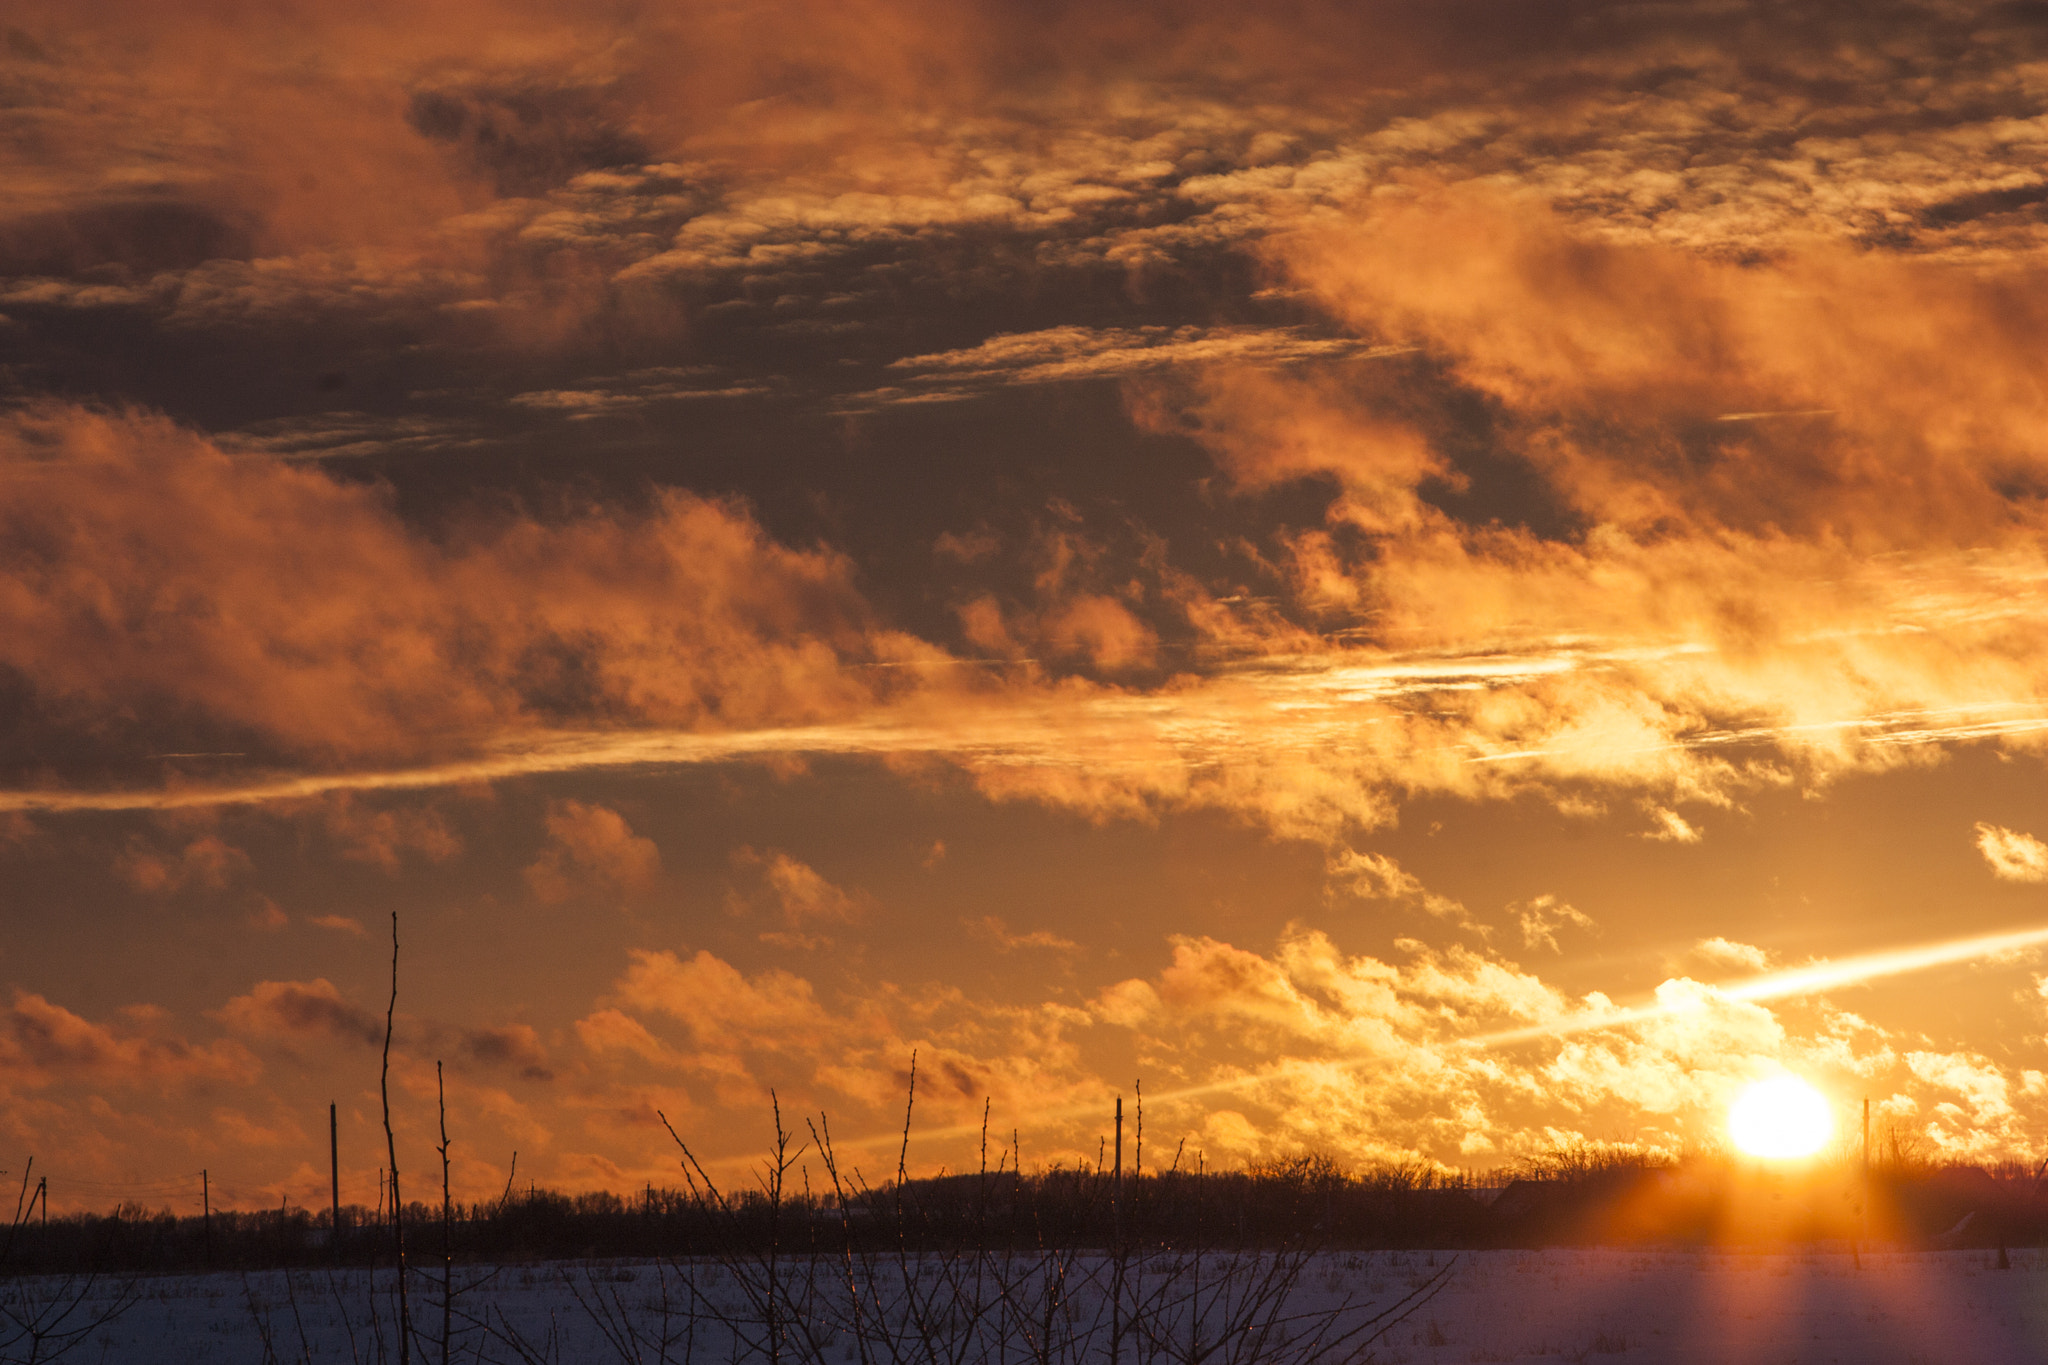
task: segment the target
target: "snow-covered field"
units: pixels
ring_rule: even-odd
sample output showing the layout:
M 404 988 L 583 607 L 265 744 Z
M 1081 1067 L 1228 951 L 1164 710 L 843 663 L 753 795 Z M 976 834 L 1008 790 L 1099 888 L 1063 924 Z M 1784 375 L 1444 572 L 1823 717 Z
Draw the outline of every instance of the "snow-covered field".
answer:
M 1223 1340 L 1206 1359 L 1216 1365 L 1303 1361 L 1302 1326 L 1349 1294 L 1385 1307 L 1451 1266 L 1437 1294 L 1375 1343 L 1368 1358 L 1389 1362 L 1607 1361 L 1968 1365 L 2048 1360 L 2048 1255 L 2021 1250 L 2003 1272 L 1985 1251 L 1867 1253 L 1858 1268 L 1844 1253 L 1602 1249 L 1447 1253 L 1330 1254 L 1313 1259 L 1291 1278 L 1284 1328 L 1259 1341 Z M 271 1274 L 144 1278 L 124 1286 L 136 1299 L 119 1318 L 80 1339 L 64 1359 L 180 1365 L 264 1365 L 268 1362 L 392 1360 L 390 1275 L 379 1276 L 374 1294 L 364 1272 Z M 645 1263 L 568 1263 L 457 1273 L 480 1282 L 458 1297 L 453 1359 L 485 1362 L 657 1362 L 667 1291 L 667 1360 L 728 1365 L 736 1359 L 732 1335 L 699 1313 L 693 1324 L 677 1271 Z M 1132 1337 L 1121 1355 L 1133 1365 L 1188 1365 L 1189 1318 L 1155 1298 L 1149 1344 Z M 1210 1327 L 1258 1307 L 1256 1275 L 1220 1276 L 1220 1259 L 1204 1269 Z M 440 1362 L 439 1281 L 421 1276 L 412 1307 L 423 1348 L 414 1358 Z M 1031 1365 L 1032 1343 L 1007 1326 L 954 1359 Z M 843 1330 L 818 1334 L 783 1359 L 861 1363 L 854 1336 Z M 704 1305 L 723 1304 L 742 1320 L 749 1314 L 744 1289 L 714 1267 L 695 1268 Z M 1056 1335 L 1053 1365 L 1106 1358 L 1107 1333 Z M 16 1281 L 6 1296 L 63 1302 L 61 1283 Z M 1180 1274 L 1134 1278 L 1125 1286 L 1134 1306 L 1150 1285 L 1191 1283 Z M 1068 1313 L 1101 1315 L 1104 1302 L 1081 1287 L 1068 1302 Z M 893 1359 L 916 1360 L 922 1349 L 905 1335 Z M 1097 1261 L 1072 1266 L 1077 1286 L 1102 1266 Z M 103 1283 L 81 1311 L 124 1287 Z M 884 1293 L 893 1312 L 909 1312 L 906 1300 Z M 27 1358 L 19 1342 L 5 1358 Z

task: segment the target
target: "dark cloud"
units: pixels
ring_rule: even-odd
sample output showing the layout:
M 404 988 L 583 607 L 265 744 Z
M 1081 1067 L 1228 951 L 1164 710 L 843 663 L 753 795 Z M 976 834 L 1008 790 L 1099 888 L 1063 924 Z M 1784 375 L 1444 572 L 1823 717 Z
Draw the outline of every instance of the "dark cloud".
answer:
M 185 270 L 214 259 L 246 257 L 253 244 L 247 223 L 236 223 L 215 210 L 193 203 L 141 201 L 99 203 L 66 213 L 33 215 L 0 221 L 0 276 L 44 276 L 105 278 L 110 270 L 116 279 L 146 279 L 157 272 Z
M 528 197 L 546 192 L 584 172 L 611 168 L 636 169 L 651 159 L 647 146 L 607 112 L 600 97 L 587 90 L 532 88 L 415 89 L 408 100 L 407 122 L 424 137 L 448 144 L 489 179 L 499 196 Z
M 463 1034 L 462 1047 L 471 1059 L 485 1066 L 516 1068 L 524 1079 L 539 1081 L 553 1080 L 554 1074 L 547 1066 L 548 1057 L 536 1031 L 528 1025 L 515 1024 L 468 1030 Z

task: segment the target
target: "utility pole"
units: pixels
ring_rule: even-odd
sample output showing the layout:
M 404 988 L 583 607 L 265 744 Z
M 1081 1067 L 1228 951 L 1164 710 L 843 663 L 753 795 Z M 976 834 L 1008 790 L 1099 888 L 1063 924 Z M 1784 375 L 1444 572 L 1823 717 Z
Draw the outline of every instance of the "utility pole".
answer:
M 334 1260 L 338 1268 L 341 1262 L 341 1244 L 342 1234 L 341 1211 L 339 1196 L 337 1107 L 335 1103 L 330 1102 L 330 1158 L 332 1210 L 331 1227 L 331 1237 Z

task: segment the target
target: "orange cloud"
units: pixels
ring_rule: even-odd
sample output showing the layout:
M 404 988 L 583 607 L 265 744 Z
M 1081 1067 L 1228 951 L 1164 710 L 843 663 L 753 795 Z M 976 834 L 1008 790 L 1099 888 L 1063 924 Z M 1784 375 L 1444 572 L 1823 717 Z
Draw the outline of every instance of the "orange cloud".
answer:
M 1729 1097 L 1749 1078 L 1788 1066 L 1824 1081 L 1866 1089 L 1882 1081 L 1918 1094 L 1924 1085 L 1891 1049 L 1883 1032 L 1821 1003 L 1786 1016 L 1685 979 L 1668 980 L 1656 993 L 1662 1007 L 1625 1027 L 1532 1045 L 1511 1055 L 1471 1043 L 1506 1021 L 1545 1022 L 1607 1004 L 1598 994 L 1575 1002 L 1524 968 L 1489 954 L 1400 943 L 1405 963 L 1340 953 L 1321 933 L 1296 931 L 1266 955 L 1207 938 L 1175 938 L 1172 962 L 1153 979 L 1134 978 L 1102 994 L 1094 1008 L 1104 1024 L 1129 1031 L 1156 1063 L 1185 1067 L 1186 1084 L 1147 1090 L 1148 1107 L 1163 1128 L 1214 1141 L 1223 1123 L 1231 1155 L 1246 1157 L 1306 1145 L 1351 1152 L 1363 1159 L 1500 1162 L 1533 1143 L 1598 1135 L 1603 1124 L 1623 1122 L 1647 1143 L 1676 1148 L 1713 1135 Z
M 865 899 L 832 883 L 810 866 L 780 851 L 758 851 L 744 845 L 732 853 L 734 868 L 758 875 L 760 896 L 772 902 L 786 925 L 795 931 L 852 923 L 862 917 Z M 735 892 L 730 903 L 735 910 L 745 912 L 750 898 Z
M 576 1024 L 579 1039 L 594 1053 L 636 1058 L 657 1068 L 711 1081 L 726 1105 L 756 1104 L 771 1087 L 823 1101 L 828 1094 L 852 1105 L 862 1121 L 871 1122 L 903 1103 L 909 1059 L 918 1056 L 920 1109 L 935 1126 L 979 1118 L 984 1100 L 1015 1110 L 1102 1091 L 1081 1065 L 1073 1031 L 1087 1016 L 1052 1003 L 1038 1008 L 985 1005 L 949 988 L 906 991 L 881 983 L 829 1005 L 807 979 L 775 968 L 747 975 L 705 950 L 686 960 L 668 951 L 637 950 L 607 1003 Z M 641 1017 L 681 1024 L 685 1038 L 672 1044 Z
M 648 514 L 481 524 L 441 545 L 401 524 L 376 492 L 267 459 L 231 459 L 202 438 L 158 419 L 43 405 L 0 420 L 0 464 L 14 471 L 0 496 L 0 532 L 34 553 L 0 571 L 0 660 L 28 681 L 49 724 L 85 709 L 133 716 L 138 727 L 201 724 L 318 763 L 445 752 L 454 739 L 570 717 L 722 727 L 815 720 L 873 702 L 887 679 L 847 671 L 844 662 L 930 654 L 910 640 L 874 629 L 837 556 L 775 546 L 738 506 L 668 492 Z M 415 847 L 445 852 L 447 840 L 415 831 Z
M 2043 460 L 2031 435 L 2048 412 L 2037 341 L 2048 332 L 2048 312 L 2034 306 L 2029 265 L 1982 274 L 1907 258 L 1816 248 L 1745 266 L 1685 251 L 1609 241 L 1548 215 L 1540 204 L 1450 193 L 1275 238 L 1270 255 L 1334 315 L 1360 330 L 1420 346 L 1458 381 L 1500 403 L 1512 424 L 1504 433 L 1573 506 L 1597 524 L 1637 535 L 1654 528 L 1838 537 L 1865 547 L 1951 546 L 1993 536 L 2027 514 L 2009 497 L 2012 481 L 2038 478 Z M 1321 467 L 1344 476 L 1343 456 L 1321 457 Z M 1274 454 L 1253 466 L 1272 477 Z
M 2006 880 L 2024 882 L 2048 882 L 2048 847 L 2032 835 L 1980 822 L 1975 827 L 1978 848 L 1997 877 Z
M 217 891 L 251 868 L 246 853 L 215 836 L 206 835 L 189 842 L 178 854 L 168 857 L 133 847 L 118 858 L 114 865 L 117 875 L 136 890 L 153 893 L 171 893 L 191 884 Z
M 462 840 L 451 830 L 443 814 L 431 808 L 405 809 L 401 808 L 371 809 L 350 793 L 341 792 L 327 798 L 319 807 L 321 820 L 345 858 L 374 863 L 390 873 L 397 872 L 403 855 L 410 853 L 433 862 L 444 862 L 461 855 Z
M 631 894 L 643 893 L 652 885 L 660 870 L 660 852 L 651 840 L 634 834 L 622 816 L 607 807 L 569 800 L 551 802 L 545 820 L 551 845 L 522 874 L 538 899 L 555 904 L 573 895 L 572 873 L 578 873 L 614 891 Z

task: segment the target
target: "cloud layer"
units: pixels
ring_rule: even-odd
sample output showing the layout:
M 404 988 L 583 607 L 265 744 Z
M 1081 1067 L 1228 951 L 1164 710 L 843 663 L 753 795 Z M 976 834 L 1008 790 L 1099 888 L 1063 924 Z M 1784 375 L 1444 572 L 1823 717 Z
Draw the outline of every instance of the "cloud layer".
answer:
M 510 1157 L 579 1186 L 660 1178 L 661 1112 L 727 1134 L 772 1091 L 844 1115 L 849 1143 L 895 1133 L 913 1051 L 935 1142 L 976 1134 L 984 1102 L 1039 1125 L 1046 1154 L 1086 1158 L 1116 1077 L 1143 1072 L 1161 1125 L 1222 1161 L 1299 1147 L 1483 1166 L 1577 1137 L 1698 1141 L 1735 1085 L 1784 1067 L 1877 1096 L 1884 1115 L 1951 1153 L 2033 1152 L 2042 1141 L 2039 994 L 1970 990 L 1997 1026 L 1845 1009 L 1842 991 L 1911 969 L 2017 973 L 2047 856 L 2018 804 L 1940 783 L 1972 759 L 2030 772 L 2048 728 L 2048 473 L 2043 291 L 2048 29 L 2028 7 L 1996 4 L 1146 3 L 468 0 L 437 6 L 21 1 L 0 39 L 0 869 L 25 897 L 0 1040 L 7 1134 L 135 1179 L 225 1133 L 282 1194 L 314 1091 L 356 1109 L 385 979 L 380 926 L 401 901 L 429 964 L 472 956 L 400 1008 L 396 1084 L 423 1104 L 441 1059 L 466 1116 L 464 1188 L 500 1189 Z M 1825 885 L 1796 902 L 1770 881 L 1646 937 L 1666 907 L 1600 885 L 1732 884 L 1761 809 L 1837 812 L 1851 789 L 1926 807 L 1927 888 L 1872 909 Z M 1603 844 L 1611 868 L 1554 870 L 1515 822 L 1546 819 Z M 1159 901 L 1114 897 L 1134 829 L 1170 842 Z M 1841 820 L 1813 855 L 1846 889 L 1878 861 Z M 1593 987 L 1610 961 L 1642 992 L 1616 1004 Z M 1003 862 L 1052 828 L 1075 842 Z M 1871 966 L 1885 944 L 1956 936 Z

